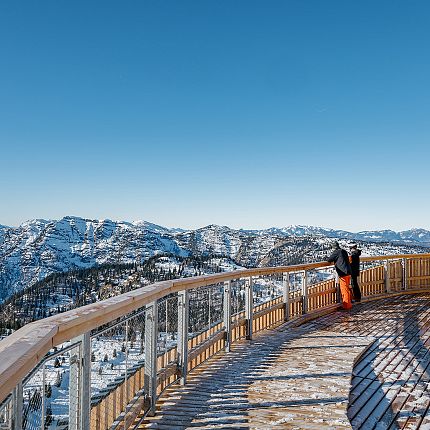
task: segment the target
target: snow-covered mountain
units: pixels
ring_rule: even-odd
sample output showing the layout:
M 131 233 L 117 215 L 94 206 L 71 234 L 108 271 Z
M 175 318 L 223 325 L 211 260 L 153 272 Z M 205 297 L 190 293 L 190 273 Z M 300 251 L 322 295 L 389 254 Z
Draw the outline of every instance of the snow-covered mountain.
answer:
M 256 234 L 263 232 L 279 235 L 296 236 L 321 236 L 331 238 L 341 238 L 353 240 L 380 242 L 386 242 L 412 245 L 430 247 L 430 231 L 423 229 L 414 229 L 398 232 L 391 230 L 365 231 L 354 233 L 342 230 L 337 230 L 320 227 L 295 225 L 282 228 L 272 228 L 265 230 L 251 230 Z
M 224 226 L 211 225 L 195 230 L 170 229 L 144 221 L 129 222 L 121 221 L 83 219 L 78 217 L 66 217 L 60 220 L 31 220 L 18 227 L 0 226 L 0 300 L 21 289 L 28 286 L 52 273 L 90 267 L 106 263 L 126 263 L 144 260 L 152 256 L 165 253 L 181 256 L 214 254 L 227 256 L 245 267 L 274 264 L 294 263 L 301 259 L 316 258 L 315 252 L 325 252 L 330 241 L 335 238 L 365 242 L 388 242 L 399 245 L 410 245 L 416 247 L 430 247 L 430 231 L 418 229 L 399 232 L 389 230 L 352 233 L 346 231 L 307 226 L 293 226 L 260 230 L 236 230 Z

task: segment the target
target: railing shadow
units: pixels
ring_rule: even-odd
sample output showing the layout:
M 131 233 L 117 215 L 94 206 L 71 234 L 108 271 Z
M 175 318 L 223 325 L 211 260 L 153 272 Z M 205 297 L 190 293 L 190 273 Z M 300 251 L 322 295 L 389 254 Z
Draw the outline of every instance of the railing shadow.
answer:
M 384 403 L 389 402 L 389 406 L 384 408 L 379 404 L 367 421 L 374 423 L 380 428 L 388 428 L 392 429 L 403 428 L 408 422 L 409 428 L 419 428 L 429 406 L 429 398 L 424 403 L 416 402 L 415 392 L 419 396 L 421 392 L 425 392 L 430 376 L 429 364 L 430 360 L 430 350 L 423 339 L 429 339 L 428 327 L 429 322 L 425 312 L 429 306 L 429 299 L 422 295 L 413 297 L 418 306 L 414 309 L 407 309 L 403 311 L 407 297 L 403 297 L 399 306 L 399 312 L 402 316 L 396 328 L 395 337 L 390 338 L 391 358 L 398 363 L 391 372 L 389 367 L 379 372 L 376 376 L 381 384 L 379 390 L 384 392 Z
M 208 428 L 219 425 L 229 428 L 250 428 L 256 426 L 255 419 L 272 419 L 265 424 L 270 427 L 285 426 L 285 422 L 280 414 L 289 415 L 280 411 L 273 414 L 273 410 L 312 406 L 317 406 L 323 409 L 330 404 L 348 403 L 348 396 L 339 395 L 337 391 L 315 398 L 310 396 L 306 397 L 307 393 L 299 399 L 277 398 L 260 393 L 250 399 L 250 389 L 252 385 L 261 382 L 272 382 L 275 386 L 278 382 L 298 380 L 297 387 L 304 381 L 317 378 L 329 379 L 349 376 L 351 372 L 331 371 L 324 373 L 300 373 L 288 375 L 268 375 L 267 373 L 285 352 L 286 347 L 293 355 L 295 350 L 306 350 L 306 347 L 291 346 L 291 342 L 299 338 L 304 334 L 309 335 L 320 328 L 310 325 L 303 329 L 292 330 L 289 334 L 274 333 L 269 342 L 264 339 L 264 335 L 252 341 L 250 347 L 246 342 L 233 345 L 232 354 L 221 354 L 193 375 L 190 374 L 189 383 L 184 387 L 173 388 L 157 412 L 159 416 L 153 421 L 165 426 L 173 425 L 173 413 L 176 426 L 180 428 L 204 426 Z M 341 348 L 348 348 L 348 346 L 336 345 Z M 314 346 L 315 350 L 323 346 Z
M 249 411 L 254 407 L 248 400 L 248 389 L 256 375 L 263 374 L 271 361 L 275 360 L 282 352 L 273 353 L 273 347 L 268 348 L 264 342 L 252 341 L 252 347 L 248 348 L 248 343 L 233 344 L 231 354 L 223 354 L 211 360 L 210 366 L 203 367 L 195 374 L 190 376 L 189 383 L 184 387 L 179 388 L 173 392 L 163 406 L 160 412 L 162 418 L 158 423 L 169 424 L 170 417 L 164 415 L 165 409 L 180 410 L 179 419 L 176 423 L 182 427 L 213 426 L 217 425 L 228 426 L 228 428 L 249 428 Z M 279 348 L 282 344 L 281 340 L 274 346 Z M 270 353 L 270 360 L 266 358 Z M 203 380 L 204 375 L 209 376 Z
M 430 325 L 428 316 L 425 311 L 429 308 L 429 297 L 421 294 L 413 297 L 407 296 L 385 299 L 382 303 L 391 303 L 391 310 L 381 324 L 380 333 L 375 335 L 375 340 L 372 345 L 356 364 L 353 371 L 352 384 L 349 401 L 348 415 L 353 429 L 402 429 L 407 422 L 415 428 L 419 427 L 429 408 L 429 398 L 424 402 L 409 402 L 414 390 L 421 385 L 417 392 L 424 392 L 427 384 L 430 379 L 430 350 L 424 339 L 428 340 L 430 334 L 426 334 Z M 349 316 L 352 326 L 360 316 L 360 312 L 355 312 Z M 377 312 L 377 305 L 371 303 L 367 308 Z M 366 305 L 361 305 L 360 310 L 366 312 Z

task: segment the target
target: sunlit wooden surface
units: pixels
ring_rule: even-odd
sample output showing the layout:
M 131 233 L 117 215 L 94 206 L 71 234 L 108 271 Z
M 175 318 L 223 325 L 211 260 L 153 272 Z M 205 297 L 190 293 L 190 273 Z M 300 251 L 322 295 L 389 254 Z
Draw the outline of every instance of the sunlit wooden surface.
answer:
M 295 328 L 288 324 L 261 333 L 251 342 L 239 342 L 229 354 L 222 353 L 200 366 L 199 370 L 190 376 L 187 386 L 182 387 L 175 385 L 168 389 L 159 402 L 157 415 L 145 421 L 140 428 L 182 429 L 187 428 L 275 428 L 298 429 L 341 428 L 367 429 L 378 428 L 429 428 L 430 382 L 430 293 L 421 293 L 387 298 L 355 306 L 351 312 L 337 312 Z

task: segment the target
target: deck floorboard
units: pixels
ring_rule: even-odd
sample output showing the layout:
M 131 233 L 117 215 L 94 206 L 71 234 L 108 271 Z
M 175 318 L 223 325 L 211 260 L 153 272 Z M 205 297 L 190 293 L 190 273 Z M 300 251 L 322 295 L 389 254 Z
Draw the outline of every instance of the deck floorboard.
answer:
M 317 319 L 298 327 L 283 325 L 258 333 L 252 341 L 242 341 L 234 345 L 230 353 L 221 353 L 204 363 L 190 375 L 187 386 L 174 385 L 167 389 L 158 403 L 156 416 L 147 418 L 139 428 L 179 429 L 194 428 L 210 429 L 223 428 L 269 429 L 274 428 L 297 429 L 389 429 L 430 429 L 430 292 L 412 295 L 396 296 L 357 305 L 349 312 L 336 312 Z

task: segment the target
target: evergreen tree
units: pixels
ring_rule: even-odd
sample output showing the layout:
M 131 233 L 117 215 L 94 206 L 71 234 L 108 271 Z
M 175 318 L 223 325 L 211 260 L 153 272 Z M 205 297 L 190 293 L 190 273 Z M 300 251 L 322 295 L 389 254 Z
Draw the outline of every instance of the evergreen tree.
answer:
M 45 422 L 44 429 L 47 430 L 48 430 L 53 421 L 52 409 L 50 405 L 48 405 L 46 409 Z
M 60 374 L 60 371 L 57 371 L 56 379 L 55 384 L 56 387 L 60 387 L 62 382 L 62 374 Z
M 45 396 L 46 398 L 50 398 L 52 394 L 52 387 L 50 383 L 46 384 L 45 385 Z

